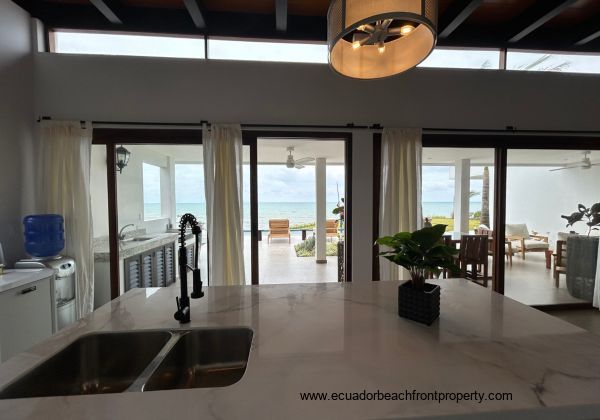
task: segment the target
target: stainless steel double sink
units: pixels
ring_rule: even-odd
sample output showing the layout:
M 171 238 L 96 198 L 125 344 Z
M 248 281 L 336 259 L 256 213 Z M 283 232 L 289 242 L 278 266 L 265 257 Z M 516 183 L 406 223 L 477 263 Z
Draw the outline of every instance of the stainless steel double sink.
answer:
M 81 337 L 42 363 L 0 390 L 0 399 L 77 395 L 131 392 L 211 387 L 222 387 L 234 384 L 242 378 L 246 369 L 253 333 L 250 328 L 210 328 L 179 330 L 159 330 L 91 333 Z

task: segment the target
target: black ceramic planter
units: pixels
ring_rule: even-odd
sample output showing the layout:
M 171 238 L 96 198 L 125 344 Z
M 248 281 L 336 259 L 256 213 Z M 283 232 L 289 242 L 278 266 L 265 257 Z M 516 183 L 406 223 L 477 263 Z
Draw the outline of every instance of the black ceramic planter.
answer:
M 440 286 L 427 283 L 425 285 L 424 290 L 418 290 L 413 287 L 412 281 L 408 281 L 400 285 L 398 289 L 398 313 L 400 317 L 404 317 L 430 326 L 439 316 L 440 312 Z

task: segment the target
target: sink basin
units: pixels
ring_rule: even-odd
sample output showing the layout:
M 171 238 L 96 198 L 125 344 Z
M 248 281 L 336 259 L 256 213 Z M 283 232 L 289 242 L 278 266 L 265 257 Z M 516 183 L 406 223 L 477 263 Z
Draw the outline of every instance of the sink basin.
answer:
M 95 333 L 83 336 L 5 388 L 0 391 L 0 399 L 93 394 L 123 392 L 134 382 L 171 338 L 172 334 L 167 331 L 137 331 L 133 332 Z
M 231 385 L 239 381 L 245 373 L 253 334 L 252 330 L 247 328 L 230 328 L 228 329 L 203 329 L 191 330 L 181 337 L 151 375 L 142 390 L 144 391 L 213 387 L 222 387 Z

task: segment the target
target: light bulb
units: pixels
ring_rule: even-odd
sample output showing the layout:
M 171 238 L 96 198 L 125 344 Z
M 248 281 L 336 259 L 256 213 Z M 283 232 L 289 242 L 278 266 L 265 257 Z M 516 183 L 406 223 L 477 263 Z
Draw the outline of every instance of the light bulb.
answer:
M 378 50 L 380 54 L 383 54 L 385 51 L 385 45 L 381 44 L 383 45 L 379 45 Z
M 400 31 L 402 35 L 407 35 L 411 33 L 414 29 L 414 27 L 410 25 L 405 25 L 401 27 Z
M 360 41 L 355 41 L 352 43 L 352 47 L 355 51 L 356 50 L 361 47 L 361 45 Z
M 357 29 L 359 31 L 365 32 L 365 27 L 364 25 L 360 25 Z

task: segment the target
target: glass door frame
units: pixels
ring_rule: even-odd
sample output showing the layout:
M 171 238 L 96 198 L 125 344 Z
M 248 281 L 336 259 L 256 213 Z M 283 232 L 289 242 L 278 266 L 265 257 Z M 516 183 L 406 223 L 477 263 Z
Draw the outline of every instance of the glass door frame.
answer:
M 109 225 L 110 279 L 111 300 L 119 296 L 120 273 L 119 266 L 118 211 L 115 149 L 120 144 L 143 145 L 202 145 L 202 130 L 195 124 L 190 127 L 178 124 L 173 125 L 182 128 L 170 128 L 162 124 L 160 126 L 145 128 L 94 128 L 92 145 L 106 145 L 107 161 L 107 201 Z M 352 278 L 352 238 L 351 234 L 352 218 L 352 131 L 346 131 L 276 131 L 253 129 L 242 128 L 243 145 L 250 148 L 251 241 L 251 285 L 259 285 L 258 246 L 258 204 L 257 163 L 257 138 L 298 138 L 316 140 L 343 140 L 345 144 L 345 244 L 344 251 L 345 281 L 350 282 Z M 210 245 L 207 240 L 207 251 L 210 252 Z M 210 263 L 208 269 L 210 275 Z
M 110 295 L 112 300 L 119 296 L 120 274 L 119 264 L 118 213 L 117 186 L 115 152 L 116 147 L 121 144 L 140 145 L 171 145 L 175 146 L 186 145 L 202 145 L 202 129 L 181 128 L 183 129 L 154 127 L 152 128 L 94 128 L 92 145 L 106 145 L 107 161 L 107 181 L 108 195 L 107 199 L 109 230 L 110 276 Z M 210 249 L 207 241 L 207 251 Z
M 542 131 L 508 131 L 502 134 L 497 131 L 475 130 L 431 130 L 425 129 L 422 139 L 422 147 L 461 148 L 477 148 L 494 149 L 494 227 L 497 238 L 505 237 L 506 215 L 507 171 L 508 164 L 507 157 L 509 149 L 563 150 L 600 150 L 600 138 L 598 133 L 578 133 Z M 381 151 L 382 133 L 373 133 L 374 146 L 373 155 L 373 229 L 374 235 L 373 240 L 377 239 L 379 228 L 379 215 L 378 211 L 380 195 Z M 504 295 L 505 283 L 505 249 L 503 241 L 495 241 L 492 290 Z M 379 281 L 379 260 L 376 247 L 374 247 L 373 258 L 373 281 Z M 577 304 L 559 305 L 544 305 L 538 306 L 545 309 L 565 309 L 575 307 L 587 307 L 587 304 Z
M 250 169 L 251 219 L 251 285 L 260 285 L 259 260 L 258 192 L 258 166 L 257 147 L 258 139 L 280 138 L 291 139 L 307 139 L 321 141 L 330 141 L 335 140 L 344 141 L 345 147 L 345 176 L 344 249 L 344 282 L 352 282 L 352 158 L 352 131 L 304 131 L 282 130 L 243 129 L 243 138 L 244 144 L 250 144 Z

